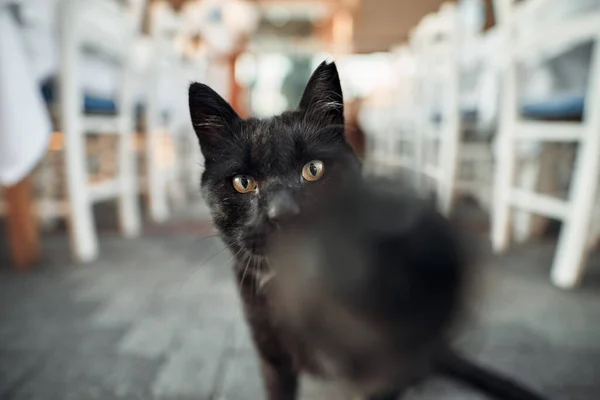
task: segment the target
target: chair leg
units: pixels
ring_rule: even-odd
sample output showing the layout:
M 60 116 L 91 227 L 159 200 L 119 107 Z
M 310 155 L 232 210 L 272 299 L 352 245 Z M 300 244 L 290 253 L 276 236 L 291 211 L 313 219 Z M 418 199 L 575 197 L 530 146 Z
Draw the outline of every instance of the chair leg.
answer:
M 33 208 L 31 188 L 31 176 L 25 178 L 20 182 L 10 187 L 5 187 L 5 196 L 7 204 L 7 226 L 13 264 L 17 270 L 23 270 L 27 269 L 39 259 L 40 252 L 39 241 L 39 232 Z
M 168 195 L 172 202 L 174 208 L 180 208 L 184 207 L 187 201 L 187 192 L 185 188 L 185 182 L 183 178 L 185 170 L 184 165 L 184 159 L 182 149 L 182 139 L 173 126 L 170 129 L 170 138 L 173 143 L 172 150 L 173 148 L 173 161 L 171 177 L 167 190 Z
M 556 146 L 549 143 L 543 143 L 541 147 L 540 155 L 534 159 L 527 159 L 519 169 L 520 171 L 519 178 L 521 187 L 529 192 L 534 192 L 546 194 L 553 194 L 557 180 L 555 163 L 560 159 Z M 543 216 L 537 215 L 525 210 L 516 210 L 514 213 L 514 225 L 513 233 L 516 242 L 523 243 L 527 241 L 532 237 L 538 237 L 542 235 L 548 224 L 549 219 Z
M 560 288 L 568 289 L 576 286 L 582 277 L 587 257 L 588 242 L 590 231 L 590 226 L 593 215 L 598 188 L 598 177 L 600 169 L 600 160 L 598 156 L 600 149 L 600 140 L 594 136 L 599 133 L 594 130 L 588 133 L 588 140 L 581 143 L 574 170 L 570 200 L 571 205 L 559 237 L 558 245 L 552 269 L 551 278 L 553 283 Z
M 68 122 L 65 126 L 65 160 L 67 188 L 67 194 L 69 202 L 69 221 L 71 241 L 74 257 L 81 262 L 90 262 L 96 259 L 98 255 L 98 240 L 94 223 L 92 206 L 88 194 L 87 166 L 85 160 L 84 136 L 78 132 L 68 132 Z
M 600 176 L 600 124 L 600 115 L 597 111 L 600 103 L 600 94 L 598 78 L 598 73 L 592 73 L 588 83 L 590 91 L 586 97 L 586 106 L 584 113 L 585 128 L 583 132 L 584 136 L 579 144 L 572 175 L 572 186 L 569 194 L 570 206 L 560 234 L 558 245 L 551 273 L 551 280 L 558 287 L 567 289 L 575 287 L 582 277 L 587 259 L 588 242 L 593 214 L 595 210 Z M 597 71 L 600 66 L 600 50 L 598 40 L 596 40 L 589 71 Z
M 510 222 L 511 216 L 510 191 L 512 184 L 515 171 L 515 146 L 511 137 L 500 135 L 499 137 L 496 172 L 495 174 L 493 195 L 494 195 L 493 203 L 491 240 L 493 251 L 497 253 L 505 251 L 509 244 L 510 238 Z
M 440 145 L 445 146 L 443 159 L 444 163 L 440 165 L 443 169 L 442 171 L 444 175 L 442 182 L 443 183 L 442 190 L 442 199 L 443 197 L 442 211 L 444 215 L 449 215 L 453 207 L 456 196 L 456 187 L 457 177 L 460 155 L 459 151 L 460 141 L 460 128 L 457 126 L 453 128 L 452 135 L 445 138 L 440 141 Z M 444 139 L 448 141 L 447 143 L 443 143 Z
M 194 194 L 199 193 L 202 174 L 204 169 L 204 158 L 199 148 L 197 141 L 193 132 L 186 132 L 189 142 L 189 147 L 187 155 L 187 161 L 189 170 L 187 171 L 189 191 Z M 191 152 L 190 149 L 194 149 Z
M 519 166 L 516 180 L 519 187 L 520 187 L 528 192 L 535 192 L 540 172 L 540 160 L 532 159 L 527 159 Z M 531 238 L 532 220 L 534 217 L 530 211 L 521 209 L 513 210 L 513 221 L 512 232 L 515 242 L 520 243 L 524 243 Z
M 413 180 L 414 186 L 421 192 L 425 192 L 424 185 L 424 179 L 423 175 L 424 167 L 424 152 L 425 150 L 423 132 L 421 123 L 420 125 L 419 123 L 418 130 L 415 134 L 413 145 L 413 171 L 414 169 Z
M 158 223 L 166 221 L 169 213 L 168 209 L 164 171 L 157 156 L 157 151 L 160 151 L 161 147 L 159 142 L 160 138 L 160 134 L 152 124 L 147 127 L 146 146 L 146 158 L 150 216 L 153 222 Z
M 126 237 L 135 237 L 139 235 L 141 227 L 139 204 L 138 202 L 137 159 L 134 147 L 134 134 L 128 121 L 123 121 L 119 139 L 119 155 L 118 166 L 120 186 L 119 209 L 119 221 L 122 234 Z
M 86 159 L 85 137 L 82 122 L 81 107 L 83 103 L 83 94 L 79 87 L 79 78 L 77 65 L 79 65 L 79 50 L 77 38 L 76 25 L 71 22 L 76 19 L 77 2 L 73 0 L 68 0 L 62 6 L 60 29 L 61 52 L 60 85 L 61 122 L 65 143 L 65 167 L 67 195 L 69 204 L 69 221 L 72 250 L 76 259 L 81 262 L 90 262 L 98 257 L 98 243 L 93 216 L 92 204 L 89 197 L 89 186 Z
M 590 232 L 588 242 L 588 250 L 593 250 L 597 245 L 600 238 L 600 197 L 596 201 L 596 205 L 593 214 Z
M 556 162 L 561 160 L 559 150 L 555 144 L 545 144 L 542 148 L 539 177 L 537 185 L 537 192 L 551 195 L 556 193 L 558 186 L 559 177 L 558 176 Z M 529 235 L 533 237 L 541 237 L 549 224 L 549 218 L 538 215 L 534 215 L 531 221 L 531 225 L 529 229 Z

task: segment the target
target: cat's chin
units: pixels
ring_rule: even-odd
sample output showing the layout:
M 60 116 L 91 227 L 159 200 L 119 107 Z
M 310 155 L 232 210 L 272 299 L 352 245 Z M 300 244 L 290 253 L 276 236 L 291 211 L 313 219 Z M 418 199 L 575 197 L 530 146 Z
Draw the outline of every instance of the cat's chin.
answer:
M 267 235 L 261 234 L 252 234 L 246 236 L 243 241 L 243 246 L 246 251 L 247 252 L 253 255 L 262 257 L 267 255 L 268 244 Z
M 267 256 L 267 253 L 266 248 L 260 247 L 262 248 L 247 248 L 246 250 L 247 254 L 251 255 L 252 256 L 262 258 Z

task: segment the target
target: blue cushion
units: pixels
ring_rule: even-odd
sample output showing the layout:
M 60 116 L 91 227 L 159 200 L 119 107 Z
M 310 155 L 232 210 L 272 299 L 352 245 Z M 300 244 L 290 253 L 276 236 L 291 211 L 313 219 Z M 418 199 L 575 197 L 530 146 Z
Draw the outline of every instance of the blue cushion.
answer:
M 117 110 L 116 103 L 113 99 L 99 97 L 87 94 L 84 94 L 84 111 L 87 113 L 115 114 Z M 44 100 L 48 103 L 52 103 L 55 99 L 54 83 L 51 79 L 43 84 L 41 89 Z
M 115 101 L 111 99 L 107 99 L 96 97 L 86 94 L 84 94 L 84 109 L 86 113 L 110 113 L 108 114 L 116 113 L 116 105 Z
M 584 95 L 566 95 L 564 96 L 559 96 L 542 101 L 524 103 L 522 106 L 522 112 L 523 116 L 536 119 L 574 119 L 581 118 L 583 114 L 585 99 Z

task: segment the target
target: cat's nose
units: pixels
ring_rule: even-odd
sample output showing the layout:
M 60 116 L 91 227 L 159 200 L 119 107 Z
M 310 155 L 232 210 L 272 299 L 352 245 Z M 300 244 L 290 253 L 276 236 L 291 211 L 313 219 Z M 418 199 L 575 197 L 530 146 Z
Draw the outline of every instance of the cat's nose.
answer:
M 271 196 L 268 203 L 267 212 L 268 219 L 274 222 L 288 219 L 297 215 L 301 212 L 298 204 L 290 193 L 286 191 L 279 191 Z

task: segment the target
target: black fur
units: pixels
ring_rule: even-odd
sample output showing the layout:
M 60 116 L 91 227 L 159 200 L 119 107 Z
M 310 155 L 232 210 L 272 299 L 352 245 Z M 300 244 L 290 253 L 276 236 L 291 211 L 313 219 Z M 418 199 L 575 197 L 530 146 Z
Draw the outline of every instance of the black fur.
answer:
M 223 239 L 235 257 L 235 272 L 246 315 L 261 361 L 261 366 L 269 400 L 296 400 L 299 372 L 307 371 L 322 375 L 329 373 L 307 339 L 293 333 L 282 319 L 286 318 L 276 306 L 267 285 L 273 271 L 266 256 L 276 231 L 287 224 L 285 220 L 270 217 L 269 209 L 284 200 L 289 207 L 300 210 L 300 215 L 319 206 L 319 201 L 334 193 L 336 187 L 348 187 L 361 179 L 360 164 L 344 137 L 343 97 L 337 70 L 334 64 L 322 63 L 313 74 L 304 92 L 298 109 L 267 119 L 241 119 L 227 102 L 206 85 L 195 83 L 189 87 L 189 102 L 191 117 L 205 160 L 205 170 L 202 177 L 202 192 L 211 210 L 213 220 Z M 448 323 L 447 319 L 455 305 L 449 303 L 447 311 L 429 310 L 436 316 L 418 328 L 416 332 L 433 332 L 428 338 L 432 344 L 429 348 L 421 348 L 408 359 L 416 361 L 410 373 L 403 375 L 397 384 L 397 390 L 377 385 L 361 392 L 375 399 L 391 399 L 413 380 L 430 371 L 441 333 Z M 320 180 L 311 183 L 302 178 L 302 167 L 311 160 L 322 160 L 326 171 Z M 235 191 L 232 181 L 237 174 L 251 175 L 259 184 L 255 191 L 243 194 Z M 426 234 L 426 223 L 423 232 L 417 230 L 406 250 L 414 252 L 415 257 L 433 260 L 418 232 Z M 392 277 L 402 270 L 397 268 L 384 280 L 393 285 L 402 281 Z M 412 298 L 418 307 L 427 305 L 422 293 Z M 363 371 L 351 365 L 348 370 L 349 376 L 360 376 Z M 370 311 L 385 308 L 387 304 L 379 302 Z M 453 299 L 454 289 L 440 297 Z M 389 251 L 393 252 L 399 250 L 390 242 Z

